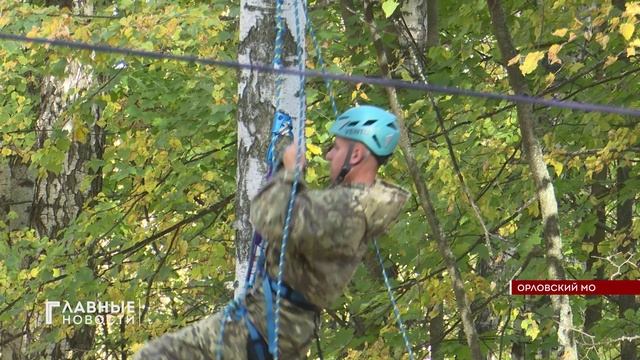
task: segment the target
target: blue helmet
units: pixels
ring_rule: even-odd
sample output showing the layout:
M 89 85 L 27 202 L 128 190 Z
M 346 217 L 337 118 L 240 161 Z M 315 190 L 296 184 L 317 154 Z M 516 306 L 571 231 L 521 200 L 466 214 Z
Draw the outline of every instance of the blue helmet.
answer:
M 340 115 L 331 127 L 329 131 L 336 136 L 360 142 L 367 146 L 368 149 L 378 156 L 387 156 L 392 154 L 399 141 L 400 134 L 395 116 L 389 112 L 375 106 L 364 105 L 351 108 Z

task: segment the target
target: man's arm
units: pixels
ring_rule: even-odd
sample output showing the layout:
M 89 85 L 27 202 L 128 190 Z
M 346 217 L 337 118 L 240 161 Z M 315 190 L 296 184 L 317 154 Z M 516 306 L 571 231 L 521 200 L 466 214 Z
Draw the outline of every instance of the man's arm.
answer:
M 299 246 L 304 252 L 319 256 L 330 254 L 334 256 L 352 256 L 356 251 L 365 232 L 366 224 L 364 217 L 354 199 L 349 199 L 354 195 L 347 189 L 339 188 L 335 189 L 310 191 L 301 180 L 292 215 L 290 238 L 294 246 Z M 265 187 L 254 199 L 251 206 L 251 222 L 259 233 L 271 241 L 280 241 L 283 229 L 294 177 L 294 172 L 282 169 Z

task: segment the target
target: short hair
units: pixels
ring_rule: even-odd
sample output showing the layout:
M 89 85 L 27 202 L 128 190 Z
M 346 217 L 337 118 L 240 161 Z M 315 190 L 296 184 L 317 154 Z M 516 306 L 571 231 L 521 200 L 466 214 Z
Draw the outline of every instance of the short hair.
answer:
M 387 155 L 383 156 L 377 155 L 375 153 L 371 152 L 371 153 L 374 157 L 378 165 L 378 167 L 380 167 L 387 163 L 392 154 Z
M 393 154 L 383 155 L 379 155 L 374 152 L 365 144 L 359 141 L 354 141 L 357 143 L 361 144 L 375 159 L 377 163 L 378 167 L 380 167 L 386 164 L 389 159 L 392 155 Z

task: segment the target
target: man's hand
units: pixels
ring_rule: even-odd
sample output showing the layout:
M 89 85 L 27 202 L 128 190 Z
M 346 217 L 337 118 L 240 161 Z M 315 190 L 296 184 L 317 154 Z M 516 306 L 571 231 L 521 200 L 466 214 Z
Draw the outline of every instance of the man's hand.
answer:
M 296 164 L 295 166 L 297 151 L 297 142 L 295 141 L 287 147 L 284 151 L 283 158 L 283 164 L 285 169 L 291 171 L 295 170 Z M 301 158 L 300 167 L 302 170 L 306 165 L 305 154 L 301 154 Z

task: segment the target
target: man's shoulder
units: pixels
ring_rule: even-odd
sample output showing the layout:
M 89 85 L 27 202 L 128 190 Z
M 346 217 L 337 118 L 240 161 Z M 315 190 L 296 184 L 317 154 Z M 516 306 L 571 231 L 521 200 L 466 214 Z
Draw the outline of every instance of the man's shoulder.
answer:
M 364 189 L 353 187 L 338 186 L 330 188 L 309 190 L 309 195 L 314 201 L 318 201 L 328 205 L 350 207 L 356 207 L 360 199 L 364 193 Z

